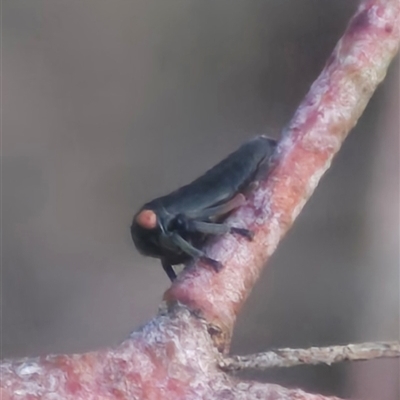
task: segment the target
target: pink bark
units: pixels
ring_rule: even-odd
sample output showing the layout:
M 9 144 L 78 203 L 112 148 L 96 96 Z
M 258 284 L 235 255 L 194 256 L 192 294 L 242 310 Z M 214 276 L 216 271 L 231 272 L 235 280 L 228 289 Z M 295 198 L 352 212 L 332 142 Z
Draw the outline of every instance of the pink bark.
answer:
M 199 311 L 209 321 L 229 333 L 232 329 L 236 317 L 266 262 L 309 198 L 349 132 L 356 123 L 377 86 L 384 78 L 388 65 L 398 50 L 400 31 L 400 2 L 396 0 L 370 0 L 362 3 L 330 57 L 326 66 L 305 97 L 283 135 L 271 173 L 262 180 L 247 205 L 241 208 L 232 219 L 239 227 L 243 225 L 257 233 L 252 242 L 232 236 L 227 236 L 209 246 L 207 254 L 223 263 L 225 267 L 218 275 L 198 263 L 180 275 L 164 297 L 171 303 L 177 301 Z
M 2 382 L 0 392 L 2 400 L 21 399 L 27 400 L 46 399 L 104 400 L 161 399 L 181 400 L 186 399 L 212 399 L 327 400 L 324 396 L 308 394 L 298 389 L 287 389 L 277 385 L 238 381 L 218 369 L 217 361 L 218 355 L 208 332 L 206 323 L 192 315 L 188 309 L 176 307 L 174 311 L 156 318 L 141 329 L 133 333 L 130 338 L 116 347 L 80 355 L 51 355 L 38 358 L 3 363 L 0 370 Z
M 296 389 L 290 390 L 276 385 L 239 381 L 218 369 L 218 348 L 226 350 L 236 316 L 265 264 L 315 188 L 344 139 L 361 114 L 374 90 L 384 77 L 388 66 L 399 46 L 400 31 L 400 0 L 368 0 L 361 5 L 343 37 L 337 45 L 325 68 L 298 109 L 282 138 L 269 177 L 263 177 L 248 203 L 237 212 L 232 219 L 256 232 L 254 241 L 250 242 L 234 236 L 228 236 L 210 245 L 207 251 L 210 256 L 223 262 L 225 268 L 217 274 L 198 263 L 182 273 L 165 295 L 170 309 L 155 318 L 117 347 L 79 355 L 52 355 L 29 360 L 5 361 L 1 366 L 1 382 L 0 393 L 3 400 L 16 399 L 191 399 L 214 398 L 218 399 L 323 400 L 328 398 L 321 395 L 312 395 Z

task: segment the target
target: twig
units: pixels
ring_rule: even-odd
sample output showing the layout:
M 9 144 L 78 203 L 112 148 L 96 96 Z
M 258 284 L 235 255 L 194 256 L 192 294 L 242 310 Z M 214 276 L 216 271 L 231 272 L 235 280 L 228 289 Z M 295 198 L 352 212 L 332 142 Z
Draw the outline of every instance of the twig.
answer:
M 254 241 L 248 242 L 228 235 L 208 246 L 208 255 L 222 263 L 224 267 L 220 273 L 214 274 L 199 262 L 182 272 L 165 296 L 168 303 L 178 302 L 198 311 L 209 322 L 219 327 L 225 334 L 225 338 L 229 339 L 236 318 L 266 263 L 310 197 L 350 131 L 357 122 L 374 91 L 385 76 L 389 63 L 398 51 L 400 36 L 400 0 L 368 0 L 361 3 L 342 38 L 338 42 L 325 67 L 300 105 L 285 131 L 277 149 L 275 161 L 269 175 L 262 178 L 259 186 L 246 206 L 242 207 L 231 219 L 232 224 L 243 226 L 255 232 Z
M 326 396 L 309 394 L 297 389 L 288 389 L 277 385 L 238 381 L 227 374 L 216 365 L 217 354 L 215 336 L 219 337 L 221 348 L 228 349 L 230 336 L 236 317 L 266 262 L 309 198 L 348 133 L 357 121 L 374 91 L 385 75 L 390 62 L 397 52 L 400 38 L 400 0 L 367 0 L 361 4 L 335 49 L 325 68 L 298 109 L 280 143 L 271 175 L 263 179 L 246 206 L 241 208 L 235 217 L 257 234 L 251 243 L 230 236 L 212 244 L 208 249 L 209 255 L 223 262 L 225 268 L 217 274 L 198 263 L 182 273 L 165 296 L 168 304 L 168 311 L 156 317 L 118 346 L 79 355 L 51 355 L 29 360 L 4 361 L 0 367 L 0 396 L 3 400 L 42 399 L 90 400 L 95 399 L 119 400 L 136 399 L 190 399 L 211 398 L 283 400 L 327 400 Z M 195 317 L 193 312 L 202 315 L 202 319 Z
M 294 349 L 286 348 L 268 351 L 268 352 L 254 354 L 246 356 L 235 356 L 223 359 L 219 364 L 222 369 L 228 371 L 234 371 L 246 369 L 254 369 L 263 370 L 278 367 L 289 367 L 301 365 L 310 365 L 325 364 L 330 365 L 334 363 L 345 361 L 358 361 L 382 358 L 389 358 L 400 357 L 400 342 L 392 341 L 394 342 L 370 342 L 359 344 L 350 344 L 343 346 L 313 347 L 306 349 Z

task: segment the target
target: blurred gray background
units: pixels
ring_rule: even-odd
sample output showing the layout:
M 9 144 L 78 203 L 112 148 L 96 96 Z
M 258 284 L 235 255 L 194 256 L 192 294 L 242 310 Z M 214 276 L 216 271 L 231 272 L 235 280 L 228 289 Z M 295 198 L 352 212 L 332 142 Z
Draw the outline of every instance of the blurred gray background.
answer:
M 157 260 L 143 258 L 134 250 L 129 231 L 132 214 L 145 202 L 190 181 L 253 135 L 263 133 L 278 137 L 338 40 L 358 2 L 347 0 L 213 0 L 113 0 L 3 0 L 2 120 L 2 357 L 32 356 L 52 352 L 82 352 L 117 343 L 154 315 L 168 281 Z M 270 347 L 324 345 L 375 340 L 399 338 L 399 64 L 397 59 L 315 193 L 263 273 L 238 321 L 231 351 L 242 354 L 265 350 Z M 321 393 L 395 400 L 399 398 L 399 361 L 373 361 L 366 363 L 342 364 L 329 367 L 302 367 L 245 375 Z

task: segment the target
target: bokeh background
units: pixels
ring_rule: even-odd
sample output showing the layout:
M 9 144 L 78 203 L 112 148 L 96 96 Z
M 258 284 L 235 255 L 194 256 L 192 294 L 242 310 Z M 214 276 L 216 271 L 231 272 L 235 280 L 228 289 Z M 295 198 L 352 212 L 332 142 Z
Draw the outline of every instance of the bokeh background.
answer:
M 190 181 L 253 135 L 264 133 L 277 138 L 322 67 L 359 2 L 351 0 L 218 0 L 130 0 L 2 0 L 2 178 L 2 357 L 32 356 L 52 352 L 82 352 L 117 343 L 154 315 L 168 281 L 157 260 L 143 258 L 134 250 L 129 231 L 132 214 L 145 202 Z M 324 345 L 399 338 L 399 63 L 397 59 L 322 182 L 265 270 L 240 317 L 235 331 L 232 352 L 242 354 L 265 350 L 270 347 Z M 325 394 L 394 400 L 399 398 L 399 362 L 393 360 L 269 371 L 245 376 Z

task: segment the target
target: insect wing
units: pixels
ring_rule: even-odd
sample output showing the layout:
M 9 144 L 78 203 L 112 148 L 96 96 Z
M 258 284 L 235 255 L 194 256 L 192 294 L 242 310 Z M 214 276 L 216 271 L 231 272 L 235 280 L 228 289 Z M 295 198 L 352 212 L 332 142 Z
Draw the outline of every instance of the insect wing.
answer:
M 259 136 L 245 143 L 237 150 L 190 184 L 182 187 L 168 195 L 161 197 L 150 202 L 145 206 L 155 210 L 162 207 L 169 213 L 173 215 L 182 213 L 185 214 L 192 213 L 209 208 L 228 201 L 234 197 L 239 191 L 243 189 L 252 181 L 259 166 L 262 162 L 270 157 L 274 150 L 276 145 L 275 141 L 263 136 Z

